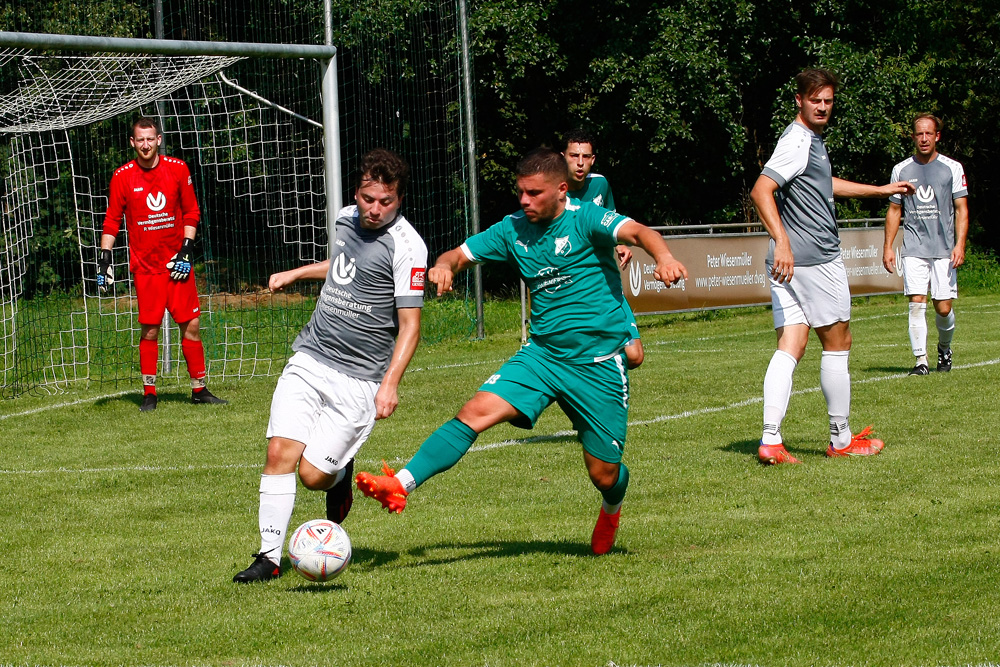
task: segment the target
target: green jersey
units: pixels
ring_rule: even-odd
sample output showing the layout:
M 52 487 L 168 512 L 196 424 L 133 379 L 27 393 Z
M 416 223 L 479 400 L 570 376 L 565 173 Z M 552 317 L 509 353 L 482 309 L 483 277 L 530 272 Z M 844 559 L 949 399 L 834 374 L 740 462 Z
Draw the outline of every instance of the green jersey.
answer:
M 551 356 L 573 363 L 591 363 L 620 349 L 631 337 L 624 312 L 621 280 L 614 253 L 619 229 L 629 218 L 590 203 L 567 200 L 565 211 L 549 223 L 531 223 L 522 211 L 508 216 L 485 231 L 467 239 L 462 248 L 466 256 L 473 262 L 503 261 L 515 266 L 531 291 L 531 308 L 530 319 L 533 344 L 542 346 Z
M 615 206 L 613 197 L 610 186 L 607 180 L 603 175 L 591 173 L 586 176 L 583 187 L 577 190 L 567 192 L 568 197 L 585 202 L 590 202 L 610 210 L 615 210 Z

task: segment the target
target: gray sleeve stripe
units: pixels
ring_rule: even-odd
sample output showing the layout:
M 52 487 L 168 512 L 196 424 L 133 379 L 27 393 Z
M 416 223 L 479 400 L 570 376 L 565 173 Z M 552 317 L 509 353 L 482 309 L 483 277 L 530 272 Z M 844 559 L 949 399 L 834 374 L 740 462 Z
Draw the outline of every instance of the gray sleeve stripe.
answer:
M 766 176 L 774 181 L 781 189 L 786 183 L 785 179 L 779 174 L 773 170 L 767 167 L 762 170 L 761 175 Z
M 422 308 L 424 300 L 422 296 L 397 296 L 395 299 L 396 308 Z

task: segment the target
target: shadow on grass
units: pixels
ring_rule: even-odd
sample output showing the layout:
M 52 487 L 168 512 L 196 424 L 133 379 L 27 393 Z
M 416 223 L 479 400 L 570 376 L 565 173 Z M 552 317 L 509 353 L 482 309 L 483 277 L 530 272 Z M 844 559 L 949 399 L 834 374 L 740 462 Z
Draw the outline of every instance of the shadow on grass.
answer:
M 442 565 L 458 562 L 488 559 L 515 558 L 530 554 L 544 554 L 577 557 L 595 557 L 591 551 L 589 543 L 573 541 L 557 541 L 535 540 L 537 541 L 483 542 L 441 542 L 430 545 L 412 548 L 405 552 L 406 557 L 416 559 L 403 567 L 420 567 Z M 373 569 L 387 564 L 399 559 L 402 554 L 398 552 L 384 551 L 369 549 L 356 549 L 353 558 L 353 565 Z M 611 554 L 627 554 L 629 550 L 613 546 Z
M 868 366 L 865 370 L 869 372 L 877 372 L 890 373 L 907 374 L 912 368 L 912 366 Z
M 733 442 L 718 448 L 723 451 L 746 456 L 752 458 L 755 463 L 758 461 L 757 457 L 760 440 L 742 440 Z M 785 447 L 787 451 L 795 457 L 801 459 L 815 453 L 816 449 L 804 449 L 796 447 L 791 447 L 786 444 Z
M 310 582 L 300 577 L 302 584 L 286 590 L 288 593 L 320 593 L 345 592 L 349 590 L 349 587 L 343 584 L 332 581 L 326 582 Z M 293 572 L 290 572 L 291 576 L 299 576 Z
M 101 398 L 93 403 L 97 406 L 102 406 L 120 402 L 133 404 L 138 410 L 143 398 L 143 394 L 141 390 L 121 395 Z M 187 404 L 191 405 L 191 396 L 190 392 L 179 392 L 172 391 L 157 394 L 157 403 L 158 407 L 166 404 Z

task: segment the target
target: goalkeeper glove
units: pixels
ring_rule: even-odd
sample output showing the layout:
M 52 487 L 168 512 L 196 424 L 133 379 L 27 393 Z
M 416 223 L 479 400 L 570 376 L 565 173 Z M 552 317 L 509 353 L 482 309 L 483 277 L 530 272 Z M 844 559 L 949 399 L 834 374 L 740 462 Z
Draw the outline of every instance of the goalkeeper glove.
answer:
M 112 265 L 112 251 L 108 249 L 101 249 L 99 253 L 97 279 L 97 284 L 100 292 L 105 293 L 114 283 L 114 277 Z
M 179 252 L 174 255 L 170 261 L 166 264 L 166 268 L 170 270 L 170 278 L 177 281 L 185 281 L 191 273 L 192 267 L 193 240 L 185 238 Z

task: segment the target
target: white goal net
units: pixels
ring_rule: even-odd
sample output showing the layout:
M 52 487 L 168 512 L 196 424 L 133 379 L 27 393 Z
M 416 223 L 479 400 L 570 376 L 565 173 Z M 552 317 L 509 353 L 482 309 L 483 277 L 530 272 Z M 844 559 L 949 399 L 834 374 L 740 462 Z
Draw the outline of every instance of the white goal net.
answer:
M 110 174 L 133 156 L 127 142 L 128 127 L 138 115 L 159 117 L 164 132 L 166 153 L 183 158 L 191 167 L 202 212 L 196 278 L 203 304 L 202 325 L 211 377 L 221 378 L 270 374 L 287 353 L 288 324 L 300 324 L 308 307 L 308 294 L 289 297 L 275 309 L 272 297 L 263 295 L 267 271 L 324 258 L 327 245 L 322 132 L 315 124 L 259 101 L 222 72 L 241 61 L 236 57 L 99 54 L 75 55 L 0 50 L 0 76 L 6 85 L 0 92 L 0 191 L 3 216 L 0 244 L 0 382 L 7 397 L 33 387 L 54 392 L 78 380 L 123 381 L 134 377 L 138 330 L 135 295 L 128 273 L 128 239 L 123 229 L 114 251 L 115 274 L 121 278 L 111 293 L 99 294 L 94 276 Z M 294 62 L 270 62 L 268 71 L 296 80 L 306 75 L 311 94 L 291 94 L 289 104 L 312 102 L 307 112 L 318 116 L 317 80 L 307 66 Z M 178 336 L 162 346 L 161 372 L 180 378 Z

